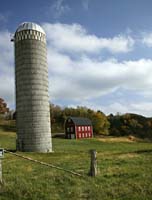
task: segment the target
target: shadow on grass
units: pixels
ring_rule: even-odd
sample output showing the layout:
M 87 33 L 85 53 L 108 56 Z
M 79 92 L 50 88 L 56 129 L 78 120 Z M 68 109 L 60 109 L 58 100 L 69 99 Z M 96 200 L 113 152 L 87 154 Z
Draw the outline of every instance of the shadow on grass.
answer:
M 6 147 L 5 151 L 6 149 L 5 153 L 14 152 L 13 153 L 17 152 L 17 150 L 15 149 L 7 149 Z M 9 152 L 7 152 L 7 151 L 8 151 Z
M 119 155 L 132 154 L 141 154 L 148 153 L 152 153 L 152 149 L 143 149 L 141 150 L 131 151 L 120 153 L 122 152 L 110 154 L 113 155 Z
M 6 125 L 0 125 L 0 127 L 3 131 L 10 132 L 15 132 L 16 130 L 16 126 L 14 125 L 4 124 Z
M 140 154 L 145 153 L 152 153 L 152 149 L 145 149 L 141 150 L 138 150 L 131 153 L 134 153 Z
M 65 139 L 65 134 L 63 133 L 53 133 L 52 136 L 52 138 L 60 138 Z

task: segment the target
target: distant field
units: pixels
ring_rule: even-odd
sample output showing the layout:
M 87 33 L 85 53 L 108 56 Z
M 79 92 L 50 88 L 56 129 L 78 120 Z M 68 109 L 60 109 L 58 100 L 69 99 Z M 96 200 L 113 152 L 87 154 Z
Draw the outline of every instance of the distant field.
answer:
M 82 178 L 72 175 L 68 173 L 27 161 L 9 154 L 5 152 L 5 157 L 3 160 L 3 174 L 4 184 L 0 189 L 0 200 L 70 200 L 68 199 L 77 200 L 81 199 L 100 200 L 115 200 L 113 199 L 122 200 L 152 200 L 152 143 L 140 141 L 131 141 L 125 138 L 118 139 L 114 138 L 106 138 L 102 139 L 100 138 L 80 140 L 69 140 L 57 138 L 53 138 L 53 147 L 54 153 L 43 154 L 41 153 L 18 153 L 35 159 L 56 165 L 79 173 L 85 176 Z M 15 150 L 15 145 L 16 135 L 13 129 L 9 128 L 9 123 L 4 126 L 1 123 L 0 128 L 0 147 L 8 149 Z M 90 161 L 89 150 L 92 149 L 97 149 L 98 166 L 99 174 L 96 178 L 92 178 L 87 175 L 89 170 Z

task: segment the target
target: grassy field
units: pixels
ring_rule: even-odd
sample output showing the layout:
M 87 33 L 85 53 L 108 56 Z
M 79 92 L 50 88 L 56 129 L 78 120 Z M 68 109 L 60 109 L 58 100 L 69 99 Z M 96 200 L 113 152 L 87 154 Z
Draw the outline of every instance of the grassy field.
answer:
M 3 161 L 3 177 L 4 183 L 0 188 L 0 200 L 70 200 L 68 199 L 77 200 L 81 199 L 100 200 L 110 199 L 115 200 L 152 200 L 152 143 L 140 141 L 141 142 L 127 140 L 126 138 L 117 139 L 107 138 L 103 140 L 98 138 L 81 140 L 69 140 L 57 138 L 53 138 L 53 147 L 54 153 L 43 154 L 41 153 L 16 153 L 26 156 L 74 171 L 82 174 L 85 177 L 80 177 L 74 176 L 66 172 L 51 168 L 16 157 L 6 152 Z M 4 126 L 0 125 L 0 147 L 7 149 L 15 150 L 15 144 L 16 136 L 15 132 L 8 128 L 7 129 L 7 124 Z M 98 153 L 97 155 L 98 167 L 98 176 L 94 178 L 88 176 L 88 174 L 90 163 L 89 149 L 96 149 Z

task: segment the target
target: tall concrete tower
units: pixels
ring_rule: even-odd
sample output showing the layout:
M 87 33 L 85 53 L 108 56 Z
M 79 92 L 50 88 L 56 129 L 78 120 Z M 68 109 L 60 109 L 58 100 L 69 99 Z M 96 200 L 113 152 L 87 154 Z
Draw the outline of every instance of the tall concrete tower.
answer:
M 18 151 L 43 152 L 51 152 L 52 150 L 50 123 L 49 101 L 48 86 L 48 70 L 47 61 L 46 38 L 45 33 L 43 29 L 38 25 L 34 23 L 28 22 L 20 24 L 15 33 L 13 39 L 15 46 L 15 67 L 16 89 L 16 100 L 17 122 L 17 141 L 16 146 Z

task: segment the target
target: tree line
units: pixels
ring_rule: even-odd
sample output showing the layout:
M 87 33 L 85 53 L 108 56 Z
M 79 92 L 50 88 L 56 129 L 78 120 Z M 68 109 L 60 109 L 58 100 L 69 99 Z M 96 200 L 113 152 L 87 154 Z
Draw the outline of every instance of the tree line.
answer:
M 109 135 L 109 130 L 110 124 L 108 120 L 107 119 L 106 115 L 102 112 L 98 110 L 99 111 L 95 111 L 86 107 L 77 106 L 76 108 L 72 108 L 68 107 L 63 108 L 57 105 L 51 104 L 50 105 L 50 112 L 52 128 L 53 129 L 55 128 L 58 132 L 59 130 L 63 131 L 64 129 L 64 124 L 66 119 L 70 116 L 79 117 L 83 117 L 88 118 L 91 120 L 93 125 L 94 133 L 99 134 Z
M 57 127 L 58 125 L 63 132 L 64 128 L 64 123 L 67 117 L 71 116 L 78 117 L 86 117 L 90 119 L 92 121 L 94 133 L 98 135 L 104 135 L 123 136 L 127 136 L 132 135 L 144 138 L 152 138 L 152 118 L 148 118 L 140 115 L 128 113 L 124 114 L 119 114 L 119 113 L 115 115 L 111 114 L 107 116 L 101 111 L 100 110 L 96 111 L 93 110 L 86 107 L 81 107 L 79 106 L 75 108 L 70 108 L 68 107 L 62 108 L 59 106 L 52 104 L 50 106 L 50 111 L 52 128 L 55 127 L 57 131 Z
M 92 122 L 94 134 L 99 135 L 105 135 L 122 136 L 126 136 L 133 135 L 144 138 L 152 138 L 152 118 L 148 118 L 140 115 L 128 113 L 126 114 L 119 114 L 119 113 L 115 115 L 111 114 L 107 116 L 101 111 L 100 110 L 96 111 L 86 107 L 78 106 L 76 108 L 68 107 L 61 107 L 57 105 L 55 105 L 51 103 L 50 106 L 51 126 L 52 132 L 58 132 L 56 133 L 63 132 L 64 132 L 64 125 L 65 121 L 69 116 L 74 117 L 82 117 L 89 118 Z M 1 98 L 0 99 L 0 113 L 2 114 L 10 111 L 5 101 Z

